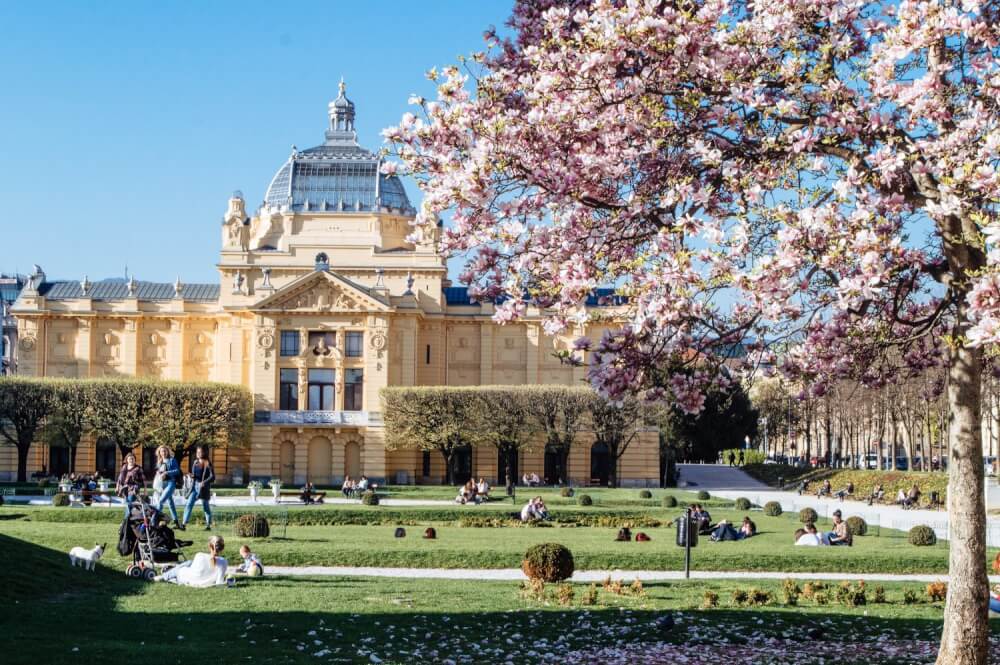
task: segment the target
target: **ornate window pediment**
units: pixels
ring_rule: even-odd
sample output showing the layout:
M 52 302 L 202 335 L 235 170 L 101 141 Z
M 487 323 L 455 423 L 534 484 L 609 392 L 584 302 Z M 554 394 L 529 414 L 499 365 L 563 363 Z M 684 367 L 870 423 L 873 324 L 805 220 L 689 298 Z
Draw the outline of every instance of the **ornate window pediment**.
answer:
M 252 309 L 256 311 L 307 312 L 355 312 L 390 311 L 391 307 L 381 296 L 374 294 L 368 289 L 327 270 L 307 275 L 292 282 L 255 304 Z

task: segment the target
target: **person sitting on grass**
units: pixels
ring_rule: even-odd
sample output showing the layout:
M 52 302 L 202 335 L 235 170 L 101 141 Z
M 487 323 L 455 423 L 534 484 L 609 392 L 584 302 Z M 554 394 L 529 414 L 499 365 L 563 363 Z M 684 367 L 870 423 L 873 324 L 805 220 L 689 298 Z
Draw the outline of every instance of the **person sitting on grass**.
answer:
M 459 488 L 458 494 L 456 497 L 455 502 L 463 505 L 472 502 L 476 501 L 476 491 L 475 486 L 470 479 L 464 485 Z
M 703 508 L 700 504 L 693 504 L 692 507 L 691 518 L 698 526 L 698 531 L 700 535 L 709 535 L 712 531 L 714 527 L 711 521 L 711 516 L 708 511 Z
M 349 498 L 354 493 L 355 487 L 355 483 L 348 474 L 344 479 L 341 490 L 344 497 Z
M 484 501 L 488 499 L 489 493 L 491 488 L 488 482 L 481 476 L 476 487 L 477 491 L 477 495 Z
M 237 573 L 245 574 L 249 576 L 263 576 L 263 571 L 262 564 L 258 555 L 252 552 L 249 546 L 245 544 L 240 547 L 239 553 L 244 562 L 236 569 Z
M 530 476 L 530 484 L 533 488 L 541 485 L 541 481 L 537 473 L 532 472 Z
M 868 505 L 873 505 L 873 503 L 880 502 L 884 499 L 885 491 L 883 485 L 879 482 L 872 490 L 868 498 Z
M 535 499 L 535 512 L 538 519 L 543 520 L 549 520 L 550 516 L 549 512 L 541 496 L 537 496 Z
M 529 475 L 526 471 L 522 476 L 522 485 L 527 486 L 531 485 L 530 484 L 530 477 Z
M 849 482 L 847 486 L 837 491 L 835 495 L 842 503 L 847 496 L 853 496 L 854 492 L 854 486 L 853 482 Z
M 821 498 L 825 496 L 831 496 L 832 492 L 832 487 L 829 479 L 823 481 L 823 484 L 817 492 L 817 498 Z
M 824 545 L 839 546 L 852 546 L 852 538 L 850 530 L 846 522 L 842 520 L 842 514 L 840 510 L 833 511 L 833 519 L 834 527 L 832 531 L 824 533 L 822 537 Z
M 989 602 L 989 610 L 995 613 L 1000 614 L 1000 584 L 993 587 Z
M 200 552 L 196 554 L 193 559 L 180 564 L 161 575 L 154 577 L 155 581 L 171 582 L 180 585 L 195 587 L 206 587 L 225 584 L 226 574 L 228 565 L 226 559 L 220 556 L 225 546 L 224 539 L 218 535 L 213 535 L 208 542 L 208 553 Z
M 796 546 L 819 546 L 823 545 L 822 540 L 818 534 L 814 524 L 807 524 L 805 527 L 805 533 L 798 538 L 795 543 Z
M 913 484 L 910 490 L 907 495 L 907 507 L 916 507 L 919 505 L 919 501 L 922 494 L 917 484 Z
M 808 481 L 804 479 L 800 481 L 797 491 L 800 496 L 808 491 L 808 487 L 809 483 Z

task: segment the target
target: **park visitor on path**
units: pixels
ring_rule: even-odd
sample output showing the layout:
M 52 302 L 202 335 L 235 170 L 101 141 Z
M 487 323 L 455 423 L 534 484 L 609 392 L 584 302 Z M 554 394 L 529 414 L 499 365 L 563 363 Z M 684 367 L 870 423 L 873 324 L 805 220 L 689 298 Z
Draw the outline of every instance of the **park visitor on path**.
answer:
M 164 503 L 168 507 L 175 526 L 180 527 L 178 516 L 173 496 L 177 486 L 182 478 L 181 469 L 168 446 L 162 445 L 156 449 L 157 465 L 153 485 L 154 493 L 157 497 L 155 508 L 157 512 L 162 514 Z
M 125 500 L 125 512 L 126 518 L 129 514 L 131 504 L 138 499 L 140 491 L 145 489 L 145 477 L 142 468 L 136 464 L 136 459 L 134 454 L 130 452 L 126 455 L 117 480 L 116 493 Z
M 211 530 L 212 515 L 210 506 L 211 492 L 211 486 L 215 479 L 214 469 L 211 463 L 207 458 L 206 451 L 203 446 L 198 446 L 196 450 L 196 459 L 192 467 L 192 474 L 194 482 L 192 490 L 188 497 L 183 517 L 183 524 L 179 525 L 181 530 L 185 530 L 196 502 L 200 499 L 204 510 L 206 525 L 205 530 Z

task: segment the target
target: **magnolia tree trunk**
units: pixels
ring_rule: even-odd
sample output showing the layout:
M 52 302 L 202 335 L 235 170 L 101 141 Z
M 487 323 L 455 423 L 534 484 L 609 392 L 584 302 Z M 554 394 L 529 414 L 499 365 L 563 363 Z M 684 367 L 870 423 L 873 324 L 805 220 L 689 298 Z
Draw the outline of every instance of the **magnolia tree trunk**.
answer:
M 19 443 L 17 445 L 17 482 L 26 482 L 27 478 L 27 464 L 30 447 L 30 442 L 26 445 Z
M 950 535 L 949 560 L 950 580 L 944 614 L 943 632 L 937 663 L 941 665 L 984 665 L 987 661 L 988 631 L 988 581 L 985 568 L 985 508 L 984 504 L 980 401 L 981 385 L 980 381 L 982 354 L 979 350 L 957 345 L 951 350 L 947 397 L 951 413 L 949 432 L 949 477 L 947 503 Z

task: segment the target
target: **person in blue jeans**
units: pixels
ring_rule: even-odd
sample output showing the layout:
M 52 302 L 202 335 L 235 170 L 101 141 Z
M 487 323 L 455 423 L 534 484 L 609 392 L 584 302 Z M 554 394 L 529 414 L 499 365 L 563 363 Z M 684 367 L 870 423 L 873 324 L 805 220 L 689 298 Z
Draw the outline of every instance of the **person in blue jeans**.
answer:
M 207 457 L 207 450 L 202 446 L 197 446 L 196 451 L 196 459 L 193 464 L 191 473 L 194 482 L 192 490 L 188 498 L 183 517 L 183 523 L 178 527 L 183 531 L 188 523 L 196 502 L 201 498 L 206 524 L 205 530 L 211 530 L 212 515 L 210 506 L 211 486 L 215 479 L 214 469 L 210 461 Z
M 181 482 L 182 476 L 181 470 L 169 447 L 161 444 L 156 450 L 157 464 L 154 486 L 159 485 L 160 490 L 159 497 L 155 506 L 156 511 L 161 514 L 165 503 L 175 524 L 175 526 L 180 526 L 173 496 L 177 486 Z
M 129 451 L 126 455 L 116 483 L 116 493 L 125 500 L 125 516 L 128 517 L 132 503 L 137 500 L 141 491 L 145 489 L 145 479 L 142 468 L 136 462 L 135 455 Z

